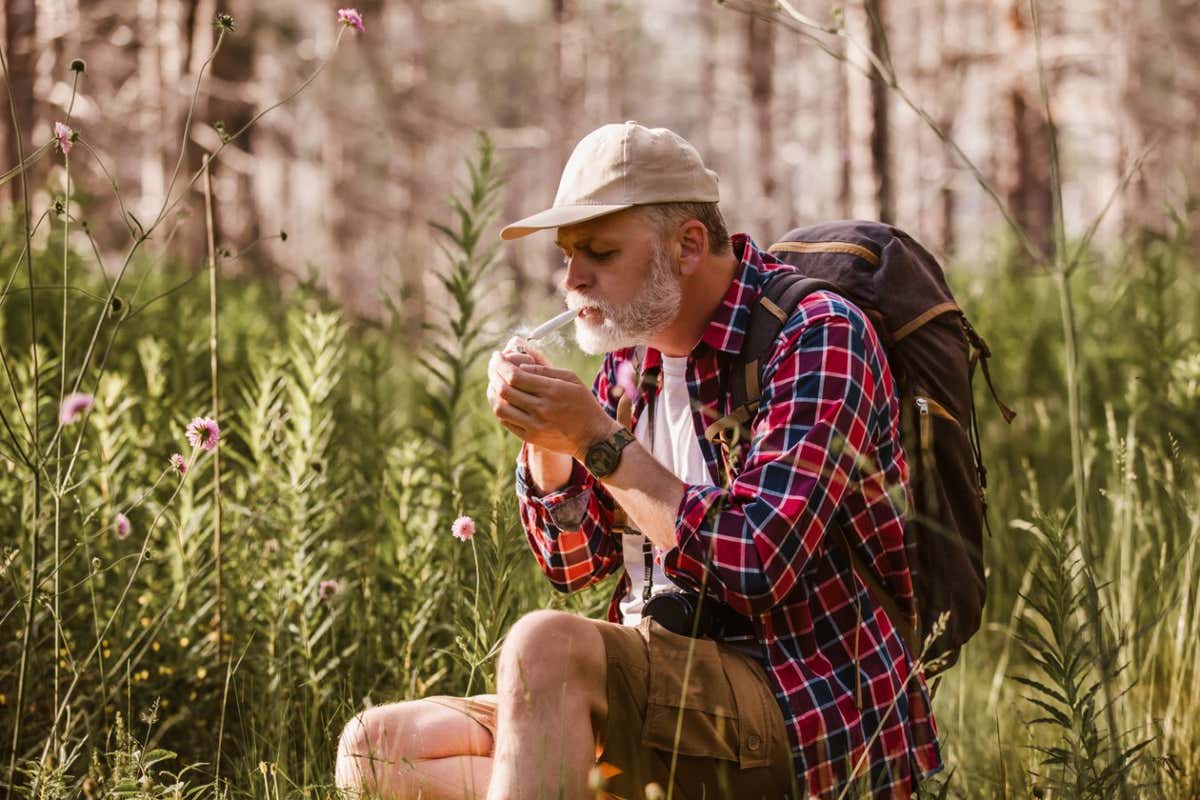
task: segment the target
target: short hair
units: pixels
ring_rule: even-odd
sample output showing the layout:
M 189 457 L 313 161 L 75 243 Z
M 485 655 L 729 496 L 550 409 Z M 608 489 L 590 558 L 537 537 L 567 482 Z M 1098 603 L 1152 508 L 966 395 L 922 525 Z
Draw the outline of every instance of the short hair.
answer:
M 660 233 L 664 237 L 673 233 L 679 226 L 693 218 L 705 226 L 708 234 L 710 253 L 716 255 L 724 253 L 730 247 L 730 239 L 726 224 L 716 202 L 667 202 L 640 205 L 638 207 L 645 219 L 658 228 Z

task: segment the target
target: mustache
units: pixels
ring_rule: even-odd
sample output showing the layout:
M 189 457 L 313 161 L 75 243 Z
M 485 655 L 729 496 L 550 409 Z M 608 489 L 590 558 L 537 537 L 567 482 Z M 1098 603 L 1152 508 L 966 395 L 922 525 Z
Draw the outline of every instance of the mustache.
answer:
M 587 308 L 594 308 L 604 313 L 607 318 L 612 316 L 612 306 L 604 300 L 599 298 L 592 298 L 576 293 L 568 293 L 565 298 L 567 308 L 571 310 L 579 310 Z

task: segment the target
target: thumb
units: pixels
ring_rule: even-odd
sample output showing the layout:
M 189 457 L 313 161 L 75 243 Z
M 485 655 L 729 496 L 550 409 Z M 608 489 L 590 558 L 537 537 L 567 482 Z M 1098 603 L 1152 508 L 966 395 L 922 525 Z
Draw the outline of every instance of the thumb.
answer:
M 504 347 L 504 353 L 517 352 L 529 356 L 535 363 L 542 364 L 547 364 L 549 363 L 543 354 L 537 349 L 535 344 L 527 340 L 520 336 L 513 336 Z

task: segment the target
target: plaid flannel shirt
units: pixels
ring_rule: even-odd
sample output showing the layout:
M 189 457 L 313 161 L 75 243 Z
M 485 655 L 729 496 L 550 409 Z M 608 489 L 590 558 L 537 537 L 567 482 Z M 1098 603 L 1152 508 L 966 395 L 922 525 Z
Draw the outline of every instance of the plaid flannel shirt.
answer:
M 715 485 L 687 485 L 676 518 L 676 547 L 664 553 L 664 571 L 676 584 L 695 589 L 704 580 L 707 592 L 753 621 L 763 647 L 762 662 L 783 713 L 802 797 L 836 797 L 851 783 L 848 797 L 908 798 L 919 780 L 942 768 L 928 691 L 897 631 L 851 567 L 845 548 L 848 541 L 904 610 L 913 608 L 913 592 L 903 544 L 903 511 L 909 498 L 907 470 L 898 430 L 899 404 L 884 352 L 864 314 L 846 299 L 826 292 L 811 294 L 788 320 L 771 356 L 761 366 L 761 404 L 748 441 L 738 444 L 736 475 L 702 433 L 710 422 L 732 410 L 722 380 L 742 347 L 751 309 L 769 270 L 789 269 L 739 234 L 733 244 L 742 261 L 728 290 L 688 361 L 688 380 L 695 430 Z M 523 526 L 539 564 L 557 590 L 568 592 L 584 588 L 622 567 L 621 540 L 610 529 L 615 504 L 607 489 L 577 462 L 566 486 L 543 496 L 534 495 L 524 447 L 518 460 L 517 489 Z M 617 366 L 639 355 L 633 347 L 607 354 L 593 391 L 615 419 Z M 630 585 L 624 573 L 609 608 L 609 620 L 620 622 L 616 604 Z M 648 372 L 661 365 L 661 354 L 647 348 L 642 368 Z M 649 388 L 634 403 L 634 424 L 647 403 Z

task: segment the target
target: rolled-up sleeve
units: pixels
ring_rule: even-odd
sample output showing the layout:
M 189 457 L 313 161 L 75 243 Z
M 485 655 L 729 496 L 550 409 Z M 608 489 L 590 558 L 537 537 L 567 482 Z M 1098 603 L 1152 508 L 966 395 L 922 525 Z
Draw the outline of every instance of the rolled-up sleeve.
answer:
M 540 496 L 531 478 L 528 462 L 529 445 L 524 445 L 519 454 L 516 469 L 516 489 L 521 519 L 531 548 L 541 568 L 555 588 L 563 592 L 577 591 L 602 579 L 622 564 L 622 550 L 619 539 L 611 530 L 616 503 L 606 489 L 577 461 L 573 461 L 571 476 L 565 485 Z M 615 418 L 615 405 L 609 401 L 609 388 L 612 382 L 614 356 L 610 353 L 594 382 L 593 391 L 608 413 Z
M 870 425 L 882 353 L 866 320 L 830 295 L 813 295 L 786 325 L 774 354 L 763 370 L 762 403 L 750 429 L 751 439 L 744 467 L 727 488 L 688 484 L 676 516 L 678 546 L 665 555 L 666 572 L 694 585 L 699 585 L 747 617 L 760 615 L 786 600 L 819 547 L 848 487 L 856 481 L 862 465 L 871 461 Z

